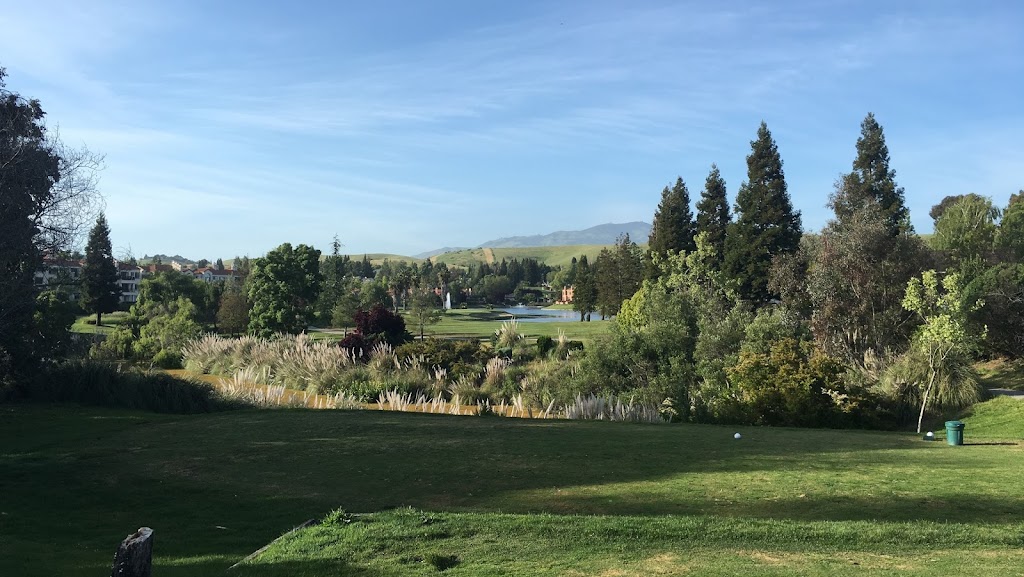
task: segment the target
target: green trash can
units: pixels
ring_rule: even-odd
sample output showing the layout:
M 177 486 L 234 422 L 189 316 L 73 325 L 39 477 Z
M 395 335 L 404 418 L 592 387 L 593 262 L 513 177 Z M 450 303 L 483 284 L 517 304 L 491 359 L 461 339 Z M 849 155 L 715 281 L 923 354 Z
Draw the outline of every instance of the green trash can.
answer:
M 965 424 L 960 421 L 946 421 L 945 425 L 948 445 L 955 446 L 963 445 L 963 432 Z

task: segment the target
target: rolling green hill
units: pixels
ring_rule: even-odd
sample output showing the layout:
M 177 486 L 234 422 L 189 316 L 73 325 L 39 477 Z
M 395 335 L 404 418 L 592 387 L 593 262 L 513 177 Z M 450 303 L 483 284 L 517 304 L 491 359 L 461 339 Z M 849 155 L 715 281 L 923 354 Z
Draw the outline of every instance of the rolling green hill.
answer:
M 503 258 L 509 260 L 513 258 L 520 260 L 527 258 L 532 258 L 552 266 L 569 266 L 573 257 L 577 258 L 585 254 L 590 262 L 595 259 L 602 248 L 609 245 L 566 245 L 559 246 L 508 248 L 491 248 L 487 247 L 463 250 L 441 254 L 431 258 L 433 262 L 443 262 L 450 265 L 467 266 L 473 263 L 488 262 L 500 262 Z
M 411 263 L 420 263 L 424 260 L 408 256 L 386 253 L 368 253 L 366 255 L 370 260 L 373 265 L 379 265 L 385 261 L 383 260 L 389 260 L 393 262 L 400 261 Z M 354 261 L 361 261 L 365 255 L 361 254 L 349 254 L 348 256 Z

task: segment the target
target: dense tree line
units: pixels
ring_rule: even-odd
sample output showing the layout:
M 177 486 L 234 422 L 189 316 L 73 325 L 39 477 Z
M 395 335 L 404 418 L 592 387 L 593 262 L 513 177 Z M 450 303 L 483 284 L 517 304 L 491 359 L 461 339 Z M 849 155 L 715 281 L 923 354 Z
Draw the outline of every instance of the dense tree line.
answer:
M 645 280 L 622 306 L 610 338 L 600 343 L 583 358 L 580 389 L 645 395 L 652 401 L 667 398 L 682 419 L 818 426 L 861 425 L 889 426 L 916 420 L 918 428 L 927 412 L 950 410 L 979 398 L 977 377 L 970 365 L 976 359 L 997 355 L 1019 357 L 1024 351 L 1024 267 L 1021 260 L 1024 235 L 1024 195 L 1013 195 L 1004 210 L 977 193 L 945 198 L 932 209 L 936 232 L 927 244 L 915 233 L 890 158 L 882 127 L 871 113 L 862 122 L 851 171 L 838 179 L 828 202 L 835 215 L 819 234 L 805 234 L 788 194 L 781 155 L 766 125 L 762 122 L 747 158 L 747 180 L 741 184 L 730 215 L 723 178 L 713 165 L 693 218 L 688 208 L 688 192 L 682 178 L 663 190 L 650 239 Z
M 92 353 L 176 367 L 184 344 L 208 331 L 269 337 L 279 333 L 301 333 L 311 326 L 352 328 L 342 343 L 366 359 L 374 347 L 399 346 L 413 338 L 405 326 L 410 321 L 421 337 L 449 298 L 453 306 L 551 301 L 562 287 L 573 287 L 573 306 L 582 319 L 615 317 L 609 336 L 582 350 L 565 340 L 539 342 L 527 353 L 514 326 L 502 328 L 491 350 L 498 360 L 486 369 L 491 389 L 468 390 L 466 394 L 524 394 L 540 406 L 587 392 L 632 396 L 667 407 L 666 413 L 687 421 L 809 426 L 894 426 L 917 423 L 980 398 L 972 363 L 981 358 L 1024 356 L 1024 191 L 1011 196 L 1006 208 L 975 192 L 947 197 L 933 206 L 934 233 L 926 242 L 914 231 L 880 123 L 869 113 L 861 124 L 849 172 L 840 176 L 826 199 L 833 216 L 819 233 L 805 233 L 789 195 L 781 154 L 766 124 L 761 122 L 746 159 L 747 173 L 730 207 L 725 180 L 713 163 L 694 206 L 682 176 L 663 188 L 646 250 L 625 235 L 591 259 L 583 254 L 566 267 L 552 267 L 535 259 L 510 259 L 461 267 L 430 261 L 385 260 L 378 265 L 342 254 L 337 236 L 324 258 L 316 247 L 284 243 L 258 259 L 235 258 L 238 282 L 208 284 L 176 272 L 163 272 L 142 280 L 139 297 L 122 322 Z M 31 278 L 45 255 L 68 249 L 82 230 L 81 208 L 93 209 L 95 156 L 65 148 L 46 129 L 40 104 L 6 90 L 0 73 L 0 262 L 0 382 L 43 360 L 57 358 L 71 321 L 64 293 L 36 291 Z M 117 277 L 106 220 L 100 213 L 86 243 L 81 309 L 96 315 L 96 324 L 118 304 Z M 475 347 L 472 362 L 485 363 L 485 353 Z M 459 366 L 460 377 L 475 379 L 469 366 Z M 407 347 L 442 354 L 443 346 Z

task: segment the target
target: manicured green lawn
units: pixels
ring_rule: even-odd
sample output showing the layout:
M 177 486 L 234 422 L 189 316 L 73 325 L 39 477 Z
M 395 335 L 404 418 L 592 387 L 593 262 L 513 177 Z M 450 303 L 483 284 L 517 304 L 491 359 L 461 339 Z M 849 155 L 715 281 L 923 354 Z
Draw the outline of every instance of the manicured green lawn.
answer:
M 472 308 L 474 309 L 454 309 L 447 311 L 438 323 L 424 327 L 424 334 L 427 337 L 488 340 L 501 326 L 502 322 L 512 319 L 512 315 L 501 309 Z M 611 326 L 612 320 L 599 320 L 599 315 L 593 313 L 591 322 L 579 322 L 577 312 L 572 320 L 540 322 L 519 322 L 519 329 L 530 342 L 540 336 L 558 337 L 560 329 L 569 339 L 582 341 L 587 345 L 593 338 L 607 333 Z M 338 329 L 329 330 L 313 330 L 308 333 L 314 339 L 342 340 L 345 331 Z M 419 326 L 407 315 L 406 320 L 406 329 L 417 338 L 419 335 Z
M 111 332 L 116 326 L 121 324 L 127 317 L 128 313 L 123 311 L 116 311 L 118 312 L 109 313 L 102 315 L 102 319 L 103 325 L 97 328 L 94 323 L 93 325 L 87 321 L 95 321 L 96 316 L 95 314 L 79 317 L 73 324 L 71 328 L 71 332 L 89 334 L 97 333 L 105 334 Z
M 727 574 L 782 575 L 1019 575 L 1024 563 L 1024 501 L 1016 487 L 1024 476 L 1024 450 L 1003 428 L 966 426 L 969 446 L 953 447 L 900 433 L 549 421 L 354 411 L 264 410 L 188 416 L 170 416 L 68 406 L 0 405 L 0 576 L 105 575 L 118 541 L 143 524 L 155 529 L 155 576 L 221 575 L 226 568 L 295 525 L 338 508 L 365 515 L 296 534 L 232 575 L 384 575 L 433 574 L 430 555 L 458 557 L 452 575 Z
M 511 315 L 500 309 L 489 310 L 485 309 L 454 309 L 447 312 L 437 324 L 425 327 L 425 335 L 454 338 L 489 338 L 501 325 L 502 321 L 510 319 Z M 575 320 L 542 322 L 518 322 L 519 330 L 528 338 L 534 339 L 539 336 L 557 337 L 561 329 L 569 339 L 589 342 L 592 338 L 607 333 L 610 327 L 611 321 L 600 321 L 598 315 L 594 314 L 591 322 L 580 322 L 577 315 Z M 410 332 L 418 335 L 419 328 L 407 319 L 407 327 Z

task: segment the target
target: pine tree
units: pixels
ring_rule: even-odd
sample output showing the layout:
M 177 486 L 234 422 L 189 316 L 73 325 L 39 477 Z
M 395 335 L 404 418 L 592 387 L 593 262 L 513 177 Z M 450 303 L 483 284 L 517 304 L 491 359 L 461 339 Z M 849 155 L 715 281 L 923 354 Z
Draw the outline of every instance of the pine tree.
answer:
M 712 164 L 711 170 L 706 180 L 701 199 L 697 204 L 696 233 L 706 232 L 708 242 L 714 247 L 717 256 L 716 263 L 720 268 L 724 256 L 726 232 L 731 220 L 726 191 L 726 184 L 716 165 Z
M 768 290 L 769 272 L 774 257 L 795 252 L 798 248 L 801 236 L 801 221 L 799 211 L 794 211 L 787 189 L 781 157 L 766 124 L 762 121 L 758 131 L 757 139 L 751 142 L 752 153 L 747 157 L 748 181 L 743 183 L 738 191 L 734 211 L 737 219 L 728 226 L 725 246 L 724 271 L 737 283 L 741 297 L 756 303 L 766 302 L 774 296 Z
M 85 252 L 85 261 L 82 271 L 82 306 L 87 311 L 97 313 L 96 326 L 101 326 L 102 314 L 112 312 L 116 309 L 120 299 L 120 292 L 118 272 L 112 254 L 109 228 L 105 216 L 101 213 L 89 234 Z
M 834 195 L 831 203 L 836 213 L 837 219 L 841 221 L 848 219 L 867 202 L 876 201 L 886 221 L 888 229 L 893 236 L 900 233 L 914 232 L 909 220 L 909 213 L 904 201 L 904 190 L 895 183 L 895 171 L 890 168 L 890 158 L 883 131 L 872 113 L 868 113 L 861 125 L 861 134 L 856 143 L 856 156 L 853 163 L 853 171 L 842 178 L 841 194 Z
M 654 217 L 651 233 L 649 239 L 649 249 L 651 253 L 666 257 L 671 252 L 677 253 L 685 251 L 690 252 L 695 249 L 694 239 L 695 235 L 693 217 L 688 190 L 682 178 L 678 178 L 672 188 L 664 187 L 662 197 Z

